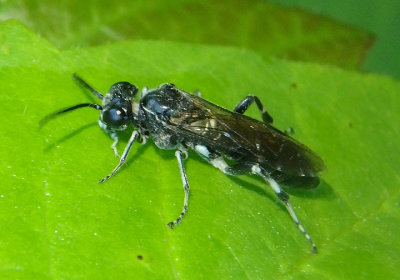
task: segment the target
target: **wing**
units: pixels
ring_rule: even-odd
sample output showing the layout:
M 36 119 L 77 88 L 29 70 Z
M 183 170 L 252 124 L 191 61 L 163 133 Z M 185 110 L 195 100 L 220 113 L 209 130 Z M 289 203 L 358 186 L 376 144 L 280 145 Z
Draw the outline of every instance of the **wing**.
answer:
M 183 135 L 196 144 L 204 145 L 229 158 L 240 161 L 257 163 L 271 171 L 275 170 L 291 176 L 303 176 L 314 177 L 324 168 L 324 164 L 321 158 L 304 145 L 289 137 L 273 127 L 269 125 L 238 113 L 232 112 L 194 95 L 181 91 L 182 96 L 187 100 L 185 110 L 176 110 L 170 117 L 170 125 L 178 134 Z

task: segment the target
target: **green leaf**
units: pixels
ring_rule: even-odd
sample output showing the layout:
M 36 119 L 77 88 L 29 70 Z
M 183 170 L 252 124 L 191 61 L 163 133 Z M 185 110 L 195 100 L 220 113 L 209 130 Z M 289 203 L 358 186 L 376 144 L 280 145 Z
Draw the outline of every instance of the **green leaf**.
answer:
M 366 53 L 373 42 L 373 36 L 369 32 L 347 26 L 329 19 L 297 9 L 286 8 L 263 1 L 241 0 L 227 2 L 182 0 L 170 2 L 164 1 L 121 1 L 111 5 L 109 1 L 89 1 L 67 0 L 55 1 L 22 0 L 4 3 L 0 8 L 0 18 L 18 18 L 59 46 L 66 48 L 78 45 L 97 45 L 109 41 L 117 41 L 127 39 L 163 39 L 194 43 L 221 45 L 230 45 L 249 48 L 265 54 L 292 59 L 327 63 L 353 69 L 358 67 L 365 57 Z
M 0 151 L 2 185 L 0 191 L 0 277 L 6 279 L 26 278 L 53 279 L 145 279 L 224 279 L 229 278 L 270 279 L 394 279 L 397 275 L 400 227 L 399 188 L 399 98 L 400 84 L 385 77 L 359 74 L 330 67 L 277 60 L 243 49 L 150 41 L 122 42 L 99 47 L 61 51 L 17 22 L 7 21 L 0 25 L 0 98 L 3 120 L 0 132 L 3 147 Z M 185 164 L 191 188 L 189 211 L 182 224 L 170 231 L 166 225 L 180 214 L 183 200 L 183 192 L 173 151 L 158 150 L 150 141 L 144 147 L 135 143 L 127 164 L 112 180 L 100 185 L 96 181 L 111 171 L 118 161 L 109 147 L 113 141 L 97 127 L 98 111 L 83 109 L 53 120 L 39 131 L 38 123 L 43 116 L 60 108 L 95 99 L 76 85 L 70 77 L 75 71 L 101 92 L 106 92 L 111 83 L 126 79 L 140 86 L 154 87 L 164 82 L 172 82 L 186 91 L 201 90 L 203 97 L 227 108 L 233 108 L 246 94 L 257 94 L 274 118 L 276 127 L 284 129 L 290 126 L 295 130 L 294 137 L 318 152 L 325 161 L 327 168 L 322 174 L 322 183 L 319 188 L 307 191 L 290 191 L 292 203 L 303 224 L 319 246 L 319 254 L 312 255 L 308 244 L 291 220 L 285 209 L 278 204 L 272 190 L 261 180 L 250 176 L 230 177 L 223 174 L 192 153 Z M 250 109 L 249 115 L 259 119 L 258 110 Z M 118 148 L 123 149 L 129 131 Z

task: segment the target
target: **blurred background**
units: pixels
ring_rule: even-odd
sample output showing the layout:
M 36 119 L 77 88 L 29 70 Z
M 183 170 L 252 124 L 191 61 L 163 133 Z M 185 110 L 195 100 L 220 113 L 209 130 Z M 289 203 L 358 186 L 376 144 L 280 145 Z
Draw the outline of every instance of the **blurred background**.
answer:
M 102 44 L 113 41 L 142 39 L 180 41 L 198 44 L 207 44 L 228 45 L 252 49 L 266 55 L 272 55 L 286 59 L 329 64 L 348 69 L 384 74 L 400 80 L 400 0 L 343 0 L 333 1 L 311 0 L 234 0 L 221 2 L 208 0 L 145 1 L 141 0 L 100 1 L 90 0 L 86 1 L 70 0 L 51 1 L 47 0 L 0 0 L 0 22 L 12 18 L 20 20 L 37 32 L 61 48 L 67 48 Z

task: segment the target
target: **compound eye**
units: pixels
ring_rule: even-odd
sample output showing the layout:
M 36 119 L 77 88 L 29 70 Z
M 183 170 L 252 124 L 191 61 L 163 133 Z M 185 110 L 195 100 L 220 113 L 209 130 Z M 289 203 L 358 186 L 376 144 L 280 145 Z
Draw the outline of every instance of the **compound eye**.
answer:
M 125 124 L 126 117 L 126 113 L 122 110 L 114 108 L 111 108 L 104 111 L 103 110 L 102 117 L 102 121 L 108 126 L 112 128 L 119 128 Z

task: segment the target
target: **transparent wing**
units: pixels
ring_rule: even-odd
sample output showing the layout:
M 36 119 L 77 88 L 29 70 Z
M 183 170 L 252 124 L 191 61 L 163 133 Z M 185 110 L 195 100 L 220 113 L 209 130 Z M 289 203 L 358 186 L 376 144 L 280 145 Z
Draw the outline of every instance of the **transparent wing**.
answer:
M 205 145 L 222 154 L 233 159 L 242 161 L 255 162 L 271 170 L 276 170 L 288 175 L 314 177 L 324 168 L 324 164 L 321 158 L 304 145 L 289 137 L 273 127 L 269 125 L 241 114 L 229 111 L 221 107 L 194 95 L 181 91 L 182 96 L 187 99 L 185 110 L 176 110 L 170 117 L 171 128 L 181 135 L 186 135 L 187 139 L 192 139 L 198 142 L 197 144 Z

